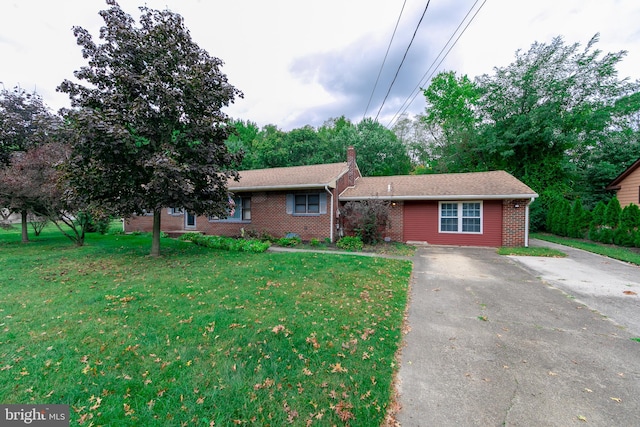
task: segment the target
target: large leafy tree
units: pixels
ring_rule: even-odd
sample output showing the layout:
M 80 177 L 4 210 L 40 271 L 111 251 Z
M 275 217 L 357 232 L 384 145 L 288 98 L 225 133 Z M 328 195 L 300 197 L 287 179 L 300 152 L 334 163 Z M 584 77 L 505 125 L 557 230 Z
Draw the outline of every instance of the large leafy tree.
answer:
M 245 170 L 256 169 L 257 160 L 255 154 L 254 145 L 258 143 L 260 130 L 259 126 L 255 123 L 248 120 L 246 121 L 236 119 L 231 122 L 236 131 L 228 137 L 226 144 L 229 150 L 233 153 L 238 153 L 242 155 L 242 162 L 238 169 Z
M 426 141 L 424 150 L 431 156 L 431 169 L 435 172 L 458 172 L 483 169 L 482 162 L 476 149 L 478 117 L 477 105 L 480 94 L 478 86 L 465 75 L 457 76 L 453 71 L 439 73 L 431 82 L 428 88 L 423 91 L 427 103 L 426 114 L 420 118 L 429 133 L 430 139 Z
M 494 76 L 485 75 L 475 79 L 482 92 L 479 102 L 484 125 L 481 131 L 481 152 L 490 158 L 494 167 L 508 170 L 540 192 L 550 187 L 561 190 L 571 187 L 571 182 L 575 177 L 575 164 L 570 161 L 570 156 L 582 150 L 588 150 L 607 136 L 617 114 L 618 101 L 637 90 L 637 85 L 617 78 L 616 66 L 624 57 L 625 51 L 604 54 L 595 48 L 598 38 L 596 34 L 582 50 L 578 42 L 567 46 L 561 37 L 554 38 L 549 44 L 535 42 L 528 52 L 517 52 L 515 62 L 504 68 L 496 68 Z
M 404 145 L 399 141 L 394 133 L 376 121 L 367 118 L 356 124 L 357 134 L 356 140 L 348 144 L 355 147 L 358 157 L 358 165 L 363 176 L 377 176 L 404 175 L 409 173 L 411 169 L 411 161 Z
M 20 87 L 16 87 L 12 90 L 4 89 L 0 90 L 0 166 L 5 166 L 9 164 L 12 152 L 23 151 L 27 149 L 49 141 L 52 133 L 57 127 L 59 123 L 59 117 L 51 113 L 39 94 L 34 92 L 30 94 Z
M 27 232 L 27 214 L 32 215 L 35 223 L 39 219 L 51 220 L 64 235 L 80 246 L 84 244 L 84 236 L 90 217 L 85 210 L 85 206 L 79 206 L 72 190 L 66 185 L 63 165 L 68 160 L 69 148 L 66 144 L 59 142 L 47 142 L 13 154 L 10 165 L 0 172 L 0 190 L 4 195 L 4 199 L 12 209 L 22 213 L 22 224 L 23 242 L 28 241 Z M 63 229 L 62 223 L 66 225 Z
M 168 10 L 153 10 L 142 6 L 139 25 L 113 0 L 107 0 L 109 8 L 100 12 L 105 23 L 99 34 L 102 44 L 97 44 L 86 29 L 74 26 L 73 32 L 88 64 L 75 72 L 75 77 L 88 85 L 65 80 L 58 89 L 69 94 L 73 109 L 67 113 L 71 123 L 77 131 L 69 164 L 70 183 L 83 203 L 126 217 L 144 210 L 154 212 L 151 255 L 156 256 L 160 254 L 160 214 L 163 207 L 182 208 L 192 213 L 222 216 L 228 207 L 227 180 L 238 176 L 233 166 L 239 164 L 241 156 L 229 152 L 225 143 L 232 130 L 229 119 L 221 110 L 242 94 L 228 82 L 226 75 L 221 72 L 222 61 L 210 55 L 193 41 L 181 16 Z
M 560 36 L 548 43 L 534 43 L 528 51 L 517 51 L 514 62 L 505 67 L 494 68 L 494 73 L 476 77 L 472 82 L 464 76 L 458 78 L 452 73 L 440 73 L 425 92 L 427 109 L 423 120 L 435 142 L 425 151 L 437 171 L 470 171 L 503 169 L 521 179 L 542 196 L 532 207 L 531 217 L 534 227 L 543 223 L 548 208 L 556 196 L 580 197 L 588 208 L 606 196 L 603 187 L 638 156 L 638 113 L 640 109 L 639 83 L 619 78 L 616 67 L 625 56 L 624 51 L 603 54 L 596 46 L 599 38 L 597 34 L 583 47 L 578 43 L 566 44 Z
M 60 124 L 60 118 L 51 112 L 37 93 L 29 93 L 17 86 L 14 90 L 1 89 L 0 94 L 0 208 L 5 208 L 12 212 L 20 212 L 22 220 L 22 242 L 28 242 L 27 225 L 27 217 L 29 213 L 33 213 L 40 204 L 40 182 L 37 175 L 31 177 L 23 172 L 29 161 L 34 160 L 34 156 L 28 153 L 42 145 L 53 141 L 56 137 Z M 20 162 L 14 166 L 13 162 Z

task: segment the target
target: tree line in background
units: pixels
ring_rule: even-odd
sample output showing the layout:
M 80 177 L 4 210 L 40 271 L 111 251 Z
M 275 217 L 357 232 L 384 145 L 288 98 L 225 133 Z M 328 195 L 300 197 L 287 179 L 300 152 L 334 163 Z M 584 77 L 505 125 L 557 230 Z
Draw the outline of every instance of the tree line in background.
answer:
M 609 206 L 615 202 L 603 188 L 640 156 L 640 83 L 618 78 L 616 67 L 626 53 L 603 53 L 596 49 L 597 35 L 582 50 L 579 44 L 567 45 L 558 37 L 548 44 L 534 43 L 528 52 L 517 51 L 514 63 L 472 80 L 449 71 L 438 74 L 424 91 L 426 112 L 416 117 L 401 116 L 391 130 L 368 118 L 356 124 L 344 117 L 332 118 L 317 128 L 308 126 L 284 132 L 273 125 L 260 127 L 248 120 L 231 120 L 221 110 L 243 94 L 230 85 L 220 69 L 222 62 L 196 46 L 178 14 L 142 8 L 139 26 L 112 0 L 106 0 L 110 8 L 100 12 L 106 24 L 101 30 L 102 45 L 95 43 L 87 31 L 76 26 L 74 33 L 88 63 L 74 74 L 88 86 L 66 80 L 57 89 L 70 95 L 72 108 L 53 115 L 38 96 L 18 88 L 0 91 L 0 206 L 22 215 L 23 240 L 27 240 L 26 222 L 31 218 L 36 231 L 45 219 L 54 221 L 75 243 L 82 244 L 87 228 L 113 216 L 124 217 L 145 212 L 154 214 L 152 254 L 159 255 L 160 210 L 171 205 L 197 214 L 224 215 L 228 206 L 226 180 L 238 178 L 238 170 L 344 162 L 348 145 L 356 148 L 360 170 L 364 176 L 507 170 L 542 196 L 531 206 L 532 229 L 622 244 L 637 242 L 637 209 L 624 207 L 614 222 Z
M 365 176 L 407 175 L 412 171 L 412 162 L 406 147 L 393 132 L 379 123 L 368 118 L 356 124 L 344 117 L 328 119 L 323 125 L 317 128 L 310 126 L 284 131 L 273 125 L 268 125 L 261 128 L 251 121 L 236 120 L 232 123 L 237 131 L 226 141 L 231 152 L 243 153 L 242 163 L 238 166 L 240 170 L 345 162 L 347 149 L 350 145 L 355 148 L 361 173 Z
M 562 197 L 570 202 L 578 199 L 590 210 L 600 201 L 607 202 L 613 195 L 604 188 L 640 156 L 640 82 L 618 78 L 617 66 L 625 56 L 625 51 L 604 54 L 596 48 L 599 36 L 595 35 L 583 49 L 579 43 L 567 45 L 560 36 L 547 43 L 534 43 L 528 51 L 517 51 L 514 63 L 473 79 L 450 72 L 440 72 L 425 90 L 426 112 L 415 117 L 401 116 L 390 131 L 367 118 L 356 125 L 343 117 L 329 120 L 319 128 L 306 127 L 285 132 L 271 125 L 260 128 L 248 121 L 236 121 L 237 134 L 229 140 L 230 150 L 245 153 L 240 169 L 249 169 L 343 161 L 347 145 L 355 145 L 361 172 L 366 176 L 376 175 L 445 173 L 505 170 L 524 182 L 541 196 L 531 205 L 532 230 L 546 230 L 546 216 L 552 201 Z

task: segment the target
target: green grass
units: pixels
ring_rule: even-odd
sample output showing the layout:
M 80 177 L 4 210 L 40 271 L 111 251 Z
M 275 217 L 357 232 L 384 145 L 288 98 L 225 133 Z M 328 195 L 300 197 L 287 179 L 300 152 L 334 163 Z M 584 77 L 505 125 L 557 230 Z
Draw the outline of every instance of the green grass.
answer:
M 544 233 L 532 233 L 530 237 L 538 239 L 568 246 L 580 249 L 612 258 L 638 265 L 640 265 L 640 250 L 611 245 L 607 245 L 590 241 L 570 238 L 561 237 Z
M 366 244 L 363 247 L 362 252 L 374 253 L 382 255 L 402 257 L 412 257 L 415 253 L 417 247 L 398 242 L 382 242 L 374 245 Z M 293 248 L 316 251 L 343 251 L 339 248 L 334 244 L 328 244 L 323 242 L 315 244 L 311 244 L 307 242 L 300 243 Z
M 550 257 L 566 257 L 566 254 L 558 250 L 553 249 L 544 247 L 502 247 L 497 250 L 497 254 L 504 255 L 527 256 Z
M 78 248 L 50 227 L 30 243 L 21 245 L 18 230 L 0 232 L 0 403 L 71 404 L 71 425 L 149 426 L 184 425 L 218 426 L 237 425 L 380 425 L 390 402 L 395 355 L 399 345 L 411 266 L 408 261 L 314 253 L 242 253 L 208 249 L 171 239 L 162 239 L 163 257 L 149 258 L 150 239 L 148 235 L 88 235 L 86 246 Z

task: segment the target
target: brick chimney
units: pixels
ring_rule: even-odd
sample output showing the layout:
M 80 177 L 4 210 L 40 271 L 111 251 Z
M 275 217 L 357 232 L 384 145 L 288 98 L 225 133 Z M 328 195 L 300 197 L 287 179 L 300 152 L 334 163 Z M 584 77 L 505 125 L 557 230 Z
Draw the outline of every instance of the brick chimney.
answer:
M 347 148 L 347 154 L 348 176 L 348 186 L 354 186 L 356 177 L 356 154 L 355 149 L 352 145 Z

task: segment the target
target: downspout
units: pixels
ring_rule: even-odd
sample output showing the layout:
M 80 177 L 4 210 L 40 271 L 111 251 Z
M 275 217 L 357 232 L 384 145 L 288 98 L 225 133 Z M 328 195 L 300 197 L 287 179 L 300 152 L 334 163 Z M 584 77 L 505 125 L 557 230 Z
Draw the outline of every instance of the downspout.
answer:
M 334 200 L 333 193 L 329 190 L 328 185 L 325 185 L 325 190 L 329 195 L 331 200 L 330 207 L 330 240 L 333 244 L 334 238 Z

